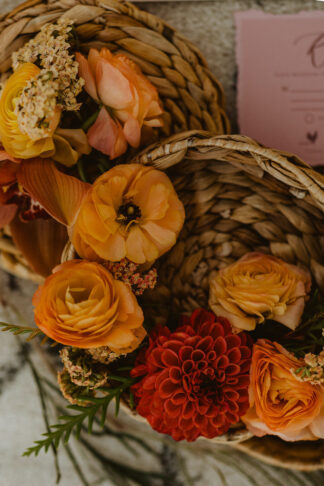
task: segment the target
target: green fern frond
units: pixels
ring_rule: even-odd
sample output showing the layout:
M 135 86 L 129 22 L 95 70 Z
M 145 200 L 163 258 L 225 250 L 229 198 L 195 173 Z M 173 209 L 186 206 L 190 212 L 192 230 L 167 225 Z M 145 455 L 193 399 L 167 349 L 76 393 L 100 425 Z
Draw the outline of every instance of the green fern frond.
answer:
M 59 417 L 60 423 L 50 426 L 51 431 L 43 434 L 45 438 L 37 441 L 35 441 L 35 445 L 29 448 L 24 452 L 23 456 L 29 456 L 33 454 L 37 455 L 43 448 L 46 453 L 52 444 L 57 448 L 61 442 L 67 444 L 72 433 L 79 439 L 83 424 L 87 421 L 88 428 L 88 433 L 91 434 L 94 420 L 97 414 L 100 414 L 100 424 L 103 428 L 105 421 L 108 407 L 113 400 L 115 400 L 116 414 L 118 414 L 121 395 L 133 385 L 137 381 L 133 379 L 114 376 L 115 381 L 118 377 L 121 384 L 114 388 L 101 388 L 100 392 L 106 394 L 102 397 L 78 397 L 78 400 L 84 401 L 91 404 L 90 406 L 70 405 L 67 408 L 79 413 L 71 415 L 67 414 Z
M 37 328 L 33 327 L 26 326 L 22 326 L 0 322 L 1 331 L 8 331 L 14 334 L 14 335 L 29 334 L 27 341 L 29 341 L 33 339 L 37 336 L 44 335 L 44 339 L 47 338 L 41 330 Z

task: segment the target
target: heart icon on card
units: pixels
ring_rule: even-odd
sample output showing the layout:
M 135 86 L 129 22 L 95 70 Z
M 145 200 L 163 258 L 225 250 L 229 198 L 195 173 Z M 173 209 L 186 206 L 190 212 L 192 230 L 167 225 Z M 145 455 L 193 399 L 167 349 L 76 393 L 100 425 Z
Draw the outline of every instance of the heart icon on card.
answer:
M 308 132 L 307 132 L 306 136 L 308 140 L 312 143 L 315 143 L 318 137 L 318 132 L 316 131 L 312 133 Z

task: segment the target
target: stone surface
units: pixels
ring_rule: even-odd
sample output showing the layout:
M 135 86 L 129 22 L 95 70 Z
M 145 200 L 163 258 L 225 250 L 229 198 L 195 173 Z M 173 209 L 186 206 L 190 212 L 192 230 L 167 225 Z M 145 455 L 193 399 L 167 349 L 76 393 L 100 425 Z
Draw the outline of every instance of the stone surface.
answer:
M 223 446 L 215 446 L 212 453 L 195 446 L 182 444 L 177 445 L 153 432 L 145 425 L 136 422 L 122 413 L 118 420 L 110 418 L 110 424 L 118 430 L 130 432 L 146 439 L 157 452 L 153 457 L 138 446 L 139 456 L 133 456 L 119 441 L 107 436 L 97 441 L 97 448 L 108 457 L 145 470 L 163 471 L 167 476 L 162 486 L 246 486 L 250 485 L 257 486 L 320 486 L 324 484 L 324 473 L 320 472 L 307 474 L 270 467 Z M 7 333 L 1 336 L 0 351 L 0 486 L 50 486 L 55 484 L 55 472 L 52 452 L 40 453 L 39 458 L 22 458 L 21 454 L 35 440 L 39 439 L 45 428 L 38 392 L 31 370 L 30 359 L 40 374 L 52 380 L 52 375 L 37 353 L 22 346 L 23 341 Z M 324 3 L 310 0 L 217 0 L 213 2 L 163 3 L 145 3 L 142 7 L 162 17 L 193 41 L 201 50 L 208 60 L 211 69 L 224 85 L 228 109 L 233 127 L 236 128 L 235 87 L 236 66 L 235 62 L 233 14 L 237 9 L 260 8 L 270 12 L 295 12 L 303 9 L 324 8 Z M 0 271 L 1 298 L 0 303 L 0 320 L 23 323 L 32 321 L 31 297 L 35 287 L 27 282 L 16 280 Z M 113 485 L 96 459 L 86 453 L 83 445 L 73 443 L 73 450 L 89 483 L 81 482 L 63 448 L 60 449 L 59 459 L 62 475 L 61 486 L 78 486 L 84 484 Z M 11 0 L 0 0 L 1 13 L 10 9 L 20 2 Z

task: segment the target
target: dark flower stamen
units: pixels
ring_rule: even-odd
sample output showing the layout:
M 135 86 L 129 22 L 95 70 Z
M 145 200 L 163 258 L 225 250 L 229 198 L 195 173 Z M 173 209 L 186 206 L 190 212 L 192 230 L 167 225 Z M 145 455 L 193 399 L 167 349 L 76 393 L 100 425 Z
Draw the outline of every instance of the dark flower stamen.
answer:
M 127 225 L 133 222 L 138 221 L 141 217 L 141 212 L 140 208 L 131 202 L 129 202 L 119 207 L 117 220 L 121 223 Z

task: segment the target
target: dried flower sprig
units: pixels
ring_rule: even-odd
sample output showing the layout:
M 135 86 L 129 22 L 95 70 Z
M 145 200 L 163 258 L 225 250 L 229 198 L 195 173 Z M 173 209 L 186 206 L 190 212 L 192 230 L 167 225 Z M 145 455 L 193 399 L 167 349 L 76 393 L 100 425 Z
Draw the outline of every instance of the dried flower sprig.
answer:
M 38 75 L 27 83 L 16 103 L 15 110 L 20 130 L 29 136 L 30 140 L 37 140 L 45 137 L 51 122 L 59 110 L 76 111 L 82 105 L 76 100 L 84 85 L 84 80 L 77 75 L 79 67 L 74 55 L 71 51 L 71 43 L 74 38 L 72 34 L 73 30 L 73 21 L 66 19 L 61 19 L 55 24 L 46 24 L 37 35 L 16 52 L 12 56 L 14 72 L 25 63 L 37 64 L 40 70 Z
M 29 62 L 37 65 L 44 71 L 51 74 L 50 83 L 59 82 L 59 88 L 57 93 L 58 97 L 58 105 L 66 110 L 76 110 L 81 106 L 76 102 L 76 97 L 81 91 L 84 84 L 84 80 L 78 76 L 78 63 L 75 59 L 74 53 L 71 52 L 71 46 L 75 39 L 75 35 L 72 20 L 60 18 L 56 24 L 45 24 L 37 35 L 12 55 L 13 69 L 16 70 L 24 63 Z
M 304 382 L 308 382 L 314 385 L 324 385 L 324 348 L 318 355 L 311 353 L 307 353 L 304 358 L 305 366 L 299 368 L 291 371 L 296 377 L 300 381 Z
M 104 265 L 113 275 L 115 279 L 123 281 L 127 285 L 133 290 L 134 294 L 139 296 L 143 294 L 145 290 L 150 289 L 154 289 L 157 282 L 157 271 L 155 268 L 151 269 L 146 273 L 142 273 L 138 270 L 140 266 L 130 261 L 126 257 L 119 262 L 109 262 Z

